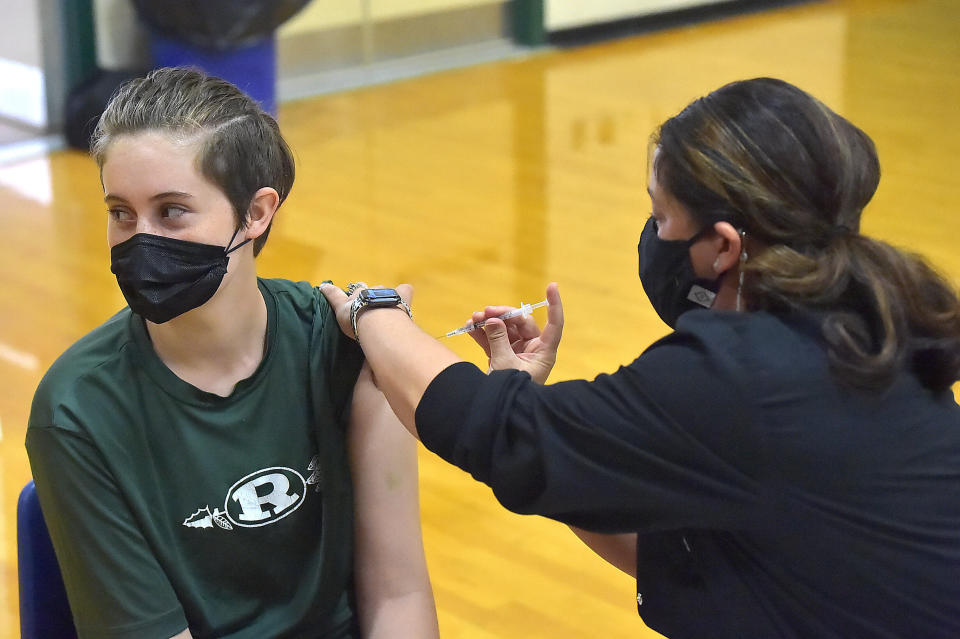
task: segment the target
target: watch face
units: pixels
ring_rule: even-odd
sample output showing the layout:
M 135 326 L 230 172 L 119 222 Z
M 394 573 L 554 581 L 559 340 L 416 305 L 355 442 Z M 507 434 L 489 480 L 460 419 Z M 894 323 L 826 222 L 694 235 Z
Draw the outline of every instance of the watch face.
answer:
M 402 300 L 396 290 L 388 288 L 379 288 L 377 289 L 366 289 L 361 292 L 361 296 L 365 298 L 368 302 L 373 304 L 382 303 L 390 303 L 395 304 Z

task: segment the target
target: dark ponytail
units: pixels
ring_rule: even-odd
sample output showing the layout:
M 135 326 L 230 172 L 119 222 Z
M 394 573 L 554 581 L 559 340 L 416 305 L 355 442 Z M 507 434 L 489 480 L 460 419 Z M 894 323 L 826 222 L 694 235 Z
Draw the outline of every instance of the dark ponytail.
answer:
M 844 234 L 834 240 L 815 257 L 806 256 L 783 245 L 770 247 L 748 262 L 745 294 L 754 308 L 805 308 L 824 312 L 823 335 L 828 346 L 831 363 L 840 378 L 855 386 L 882 388 L 905 366 L 912 368 L 925 386 L 937 390 L 946 389 L 960 377 L 960 307 L 955 292 L 921 257 L 898 250 L 885 243 L 857 234 Z
M 912 369 L 925 386 L 937 391 L 948 389 L 960 376 L 960 302 L 954 289 L 917 255 L 907 253 L 858 233 L 861 212 L 873 195 L 879 181 L 879 164 L 873 143 L 866 134 L 808 94 L 785 82 L 764 78 L 730 84 L 697 101 L 664 124 L 652 140 L 659 148 L 654 167 L 659 180 L 703 226 L 725 220 L 744 230 L 757 246 L 744 266 L 744 297 L 751 310 L 805 309 L 819 313 L 832 368 L 841 381 L 857 387 L 883 388 L 905 367 Z

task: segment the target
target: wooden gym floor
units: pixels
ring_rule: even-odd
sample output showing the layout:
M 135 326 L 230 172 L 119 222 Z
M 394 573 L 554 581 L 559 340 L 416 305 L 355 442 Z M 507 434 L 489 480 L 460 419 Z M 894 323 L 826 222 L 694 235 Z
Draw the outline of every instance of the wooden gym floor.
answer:
M 926 255 L 955 282 L 960 281 L 960 239 L 957 106 L 960 102 L 960 5 L 954 0 L 840 0 L 803 5 L 473 68 L 282 105 L 280 123 L 298 158 L 298 180 L 260 259 L 261 274 L 296 279 L 415 284 L 415 317 L 429 333 L 440 334 L 460 325 L 470 312 L 488 303 L 538 302 L 549 280 L 560 281 L 568 321 L 554 380 L 591 376 L 630 361 L 665 330 L 644 297 L 636 272 L 636 242 L 649 209 L 645 188 L 647 139 L 654 127 L 694 98 L 735 79 L 766 75 L 780 77 L 807 89 L 867 131 L 879 147 L 884 178 L 864 220 L 864 231 Z M 44 371 L 62 351 L 124 304 L 109 269 L 104 208 L 95 165 L 81 152 L 61 152 L 0 167 L 0 435 L 0 559 L 0 637 L 18 636 L 15 502 L 30 474 L 22 443 L 32 394 Z M 486 488 L 426 453 L 421 456 L 422 511 L 425 539 L 444 638 L 653 638 L 636 615 L 632 580 L 592 556 L 563 526 L 536 518 L 515 516 L 501 509 Z M 450 340 L 453 350 L 480 364 L 480 356 L 467 336 Z

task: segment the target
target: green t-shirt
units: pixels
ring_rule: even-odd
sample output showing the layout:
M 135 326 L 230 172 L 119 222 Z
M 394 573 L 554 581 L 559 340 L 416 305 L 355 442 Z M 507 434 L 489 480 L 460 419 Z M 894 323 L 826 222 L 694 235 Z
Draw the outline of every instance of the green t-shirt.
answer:
M 363 358 L 357 344 L 343 336 L 325 298 L 311 285 L 280 280 L 259 280 L 268 313 L 266 354 L 257 370 L 226 398 L 204 392 L 176 377 L 155 354 L 142 318 L 125 309 L 76 343 L 57 360 L 41 382 L 34 399 L 26 440 L 36 487 L 65 582 L 80 637 L 166 639 L 188 627 L 195 638 L 350 637 L 354 623 L 352 607 L 352 494 L 344 440 L 351 395 Z

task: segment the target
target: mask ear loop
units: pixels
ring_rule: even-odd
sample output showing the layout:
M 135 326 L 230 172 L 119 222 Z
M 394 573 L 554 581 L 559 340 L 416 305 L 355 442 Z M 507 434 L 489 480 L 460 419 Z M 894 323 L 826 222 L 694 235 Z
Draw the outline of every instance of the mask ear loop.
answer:
M 231 245 L 242 227 L 238 226 L 235 230 L 228 243 L 224 251 L 224 255 L 228 255 L 232 252 L 240 248 L 254 239 L 250 238 L 231 248 Z
M 739 258 L 739 269 L 738 286 L 736 298 L 736 311 L 742 311 L 742 290 L 744 282 L 744 266 L 748 258 L 745 244 L 746 234 L 745 230 L 741 230 L 739 231 L 741 242 L 741 250 Z

